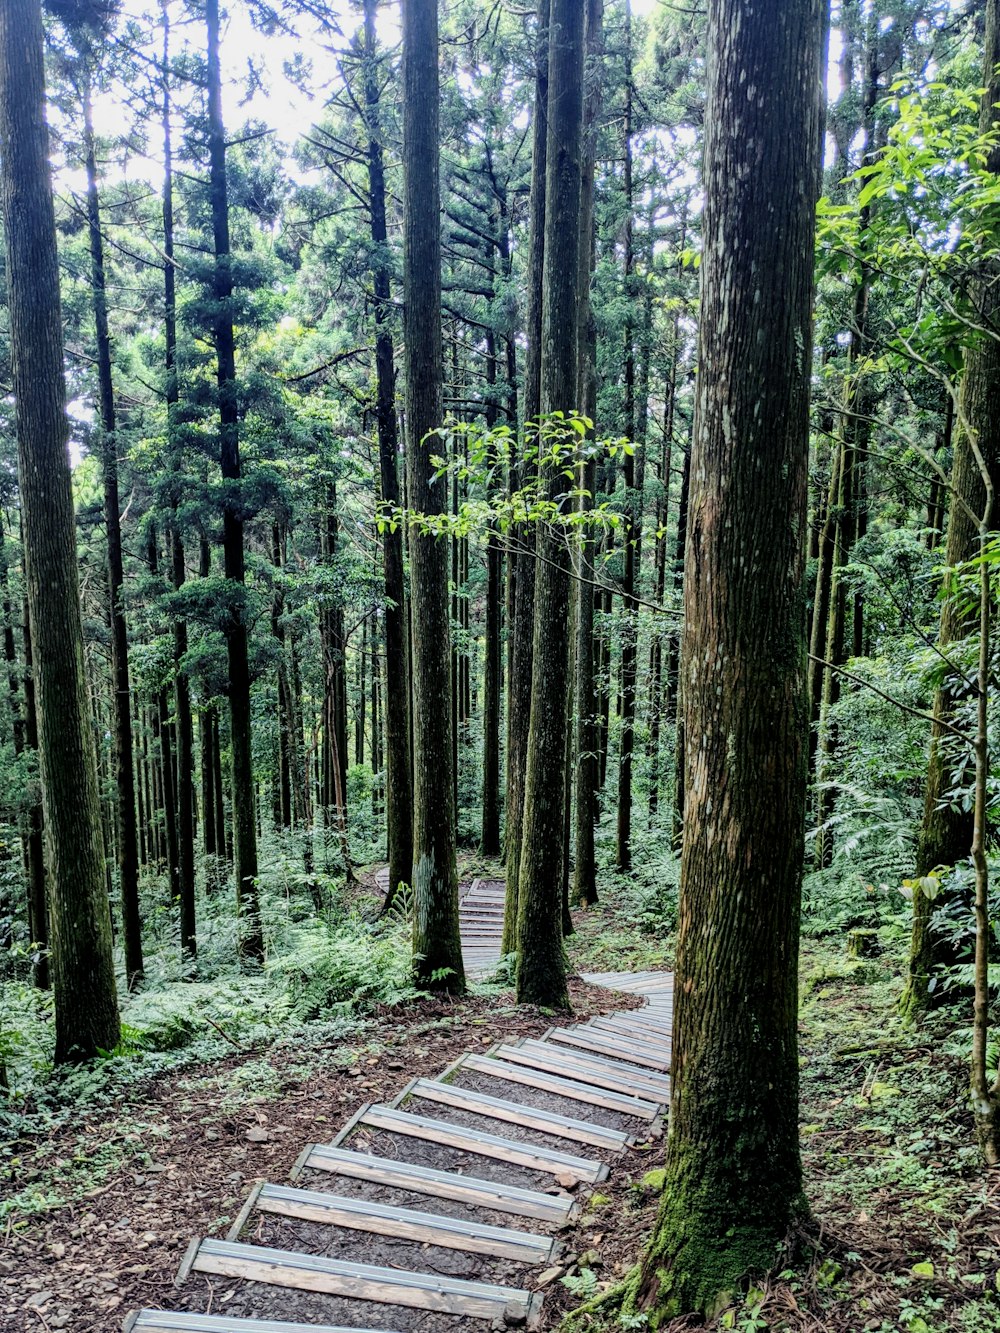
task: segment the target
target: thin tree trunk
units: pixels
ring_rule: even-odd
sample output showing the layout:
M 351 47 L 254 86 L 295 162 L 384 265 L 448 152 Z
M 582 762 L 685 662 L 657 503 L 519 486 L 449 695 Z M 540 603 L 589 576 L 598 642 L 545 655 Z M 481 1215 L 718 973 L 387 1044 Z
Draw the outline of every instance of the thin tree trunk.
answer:
M 114 757 L 116 800 L 118 864 L 127 985 L 130 990 L 138 988 L 144 975 L 138 885 L 139 864 L 135 801 L 128 635 L 123 603 L 124 580 L 117 456 L 118 446 L 105 275 L 104 247 L 101 224 L 90 84 L 89 53 L 81 54 L 85 65 L 83 98 L 84 146 L 87 187 L 87 212 L 91 265 L 91 287 L 96 336 L 101 455 L 104 484 L 104 507 L 112 653 Z
M 499 857 L 501 851 L 500 828 L 500 736 L 502 649 L 502 594 L 503 584 L 502 551 L 495 524 L 491 522 L 487 538 L 487 575 L 484 659 L 483 736 L 483 775 L 480 852 L 485 857 Z M 497 379 L 497 359 L 496 338 L 492 329 L 487 332 L 487 387 L 486 426 L 492 431 L 497 423 L 498 411 L 494 396 Z M 492 501 L 497 491 L 499 459 L 497 449 L 493 447 L 490 454 L 488 494 Z
M 162 201 L 164 243 L 165 376 L 166 380 L 167 446 L 172 478 L 172 518 L 169 540 L 173 589 L 180 590 L 186 580 L 185 549 L 178 519 L 183 468 L 183 446 L 178 437 L 176 419 L 178 404 L 176 278 L 174 253 L 173 172 L 169 70 L 170 46 L 169 8 L 167 0 L 162 0 L 163 54 L 162 121 L 164 157 L 164 175 Z M 195 870 L 195 807 L 193 723 L 189 683 L 184 662 L 188 649 L 188 628 L 184 618 L 172 616 L 176 729 L 176 769 L 178 878 L 176 888 L 180 911 L 181 952 L 191 961 L 197 956 Z

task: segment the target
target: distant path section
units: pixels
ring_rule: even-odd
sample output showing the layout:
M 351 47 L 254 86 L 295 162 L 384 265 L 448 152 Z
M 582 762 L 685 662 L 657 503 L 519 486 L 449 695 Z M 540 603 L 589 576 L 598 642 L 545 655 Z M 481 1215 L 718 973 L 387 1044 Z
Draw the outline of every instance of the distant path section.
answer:
M 466 974 L 474 978 L 481 977 L 489 972 L 501 958 L 505 887 L 504 881 L 477 878 L 460 884 L 460 926 Z M 376 887 L 383 898 L 388 891 L 389 873 L 387 866 L 379 869 L 375 875 Z

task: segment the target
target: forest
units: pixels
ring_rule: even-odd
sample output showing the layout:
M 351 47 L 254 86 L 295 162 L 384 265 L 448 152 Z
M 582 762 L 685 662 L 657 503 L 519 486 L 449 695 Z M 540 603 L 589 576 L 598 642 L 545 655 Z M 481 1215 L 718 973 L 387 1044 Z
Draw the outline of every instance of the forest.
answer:
M 1000 707 L 1000 0 L 227 0 L 0 0 L 0 1328 L 16 1333 L 285 1333 L 722 1330 L 744 1333 L 1000 1333 L 999 787 L 992 759 Z

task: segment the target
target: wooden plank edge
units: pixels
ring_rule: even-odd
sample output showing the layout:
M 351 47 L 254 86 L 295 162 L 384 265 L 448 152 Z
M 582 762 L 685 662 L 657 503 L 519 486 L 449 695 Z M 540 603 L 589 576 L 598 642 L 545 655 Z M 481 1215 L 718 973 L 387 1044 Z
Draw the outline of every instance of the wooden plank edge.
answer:
M 238 1241 L 240 1233 L 247 1222 L 265 1183 L 264 1178 L 259 1178 L 255 1184 L 232 1225 L 226 1235 L 226 1239 L 231 1242 Z
M 366 1102 L 361 1105 L 327 1146 L 339 1147 L 356 1128 L 359 1122 L 371 1106 L 372 1102 Z
M 308 1161 L 311 1156 L 316 1144 L 310 1143 L 303 1148 L 296 1159 L 289 1173 L 289 1181 L 294 1184 L 305 1168 Z
M 419 1076 L 412 1079 L 390 1100 L 382 1104 L 398 1110 L 401 1106 L 404 1100 L 411 1094 L 414 1087 L 419 1080 Z
M 194 1237 L 189 1243 L 173 1282 L 174 1288 L 180 1288 L 189 1276 L 201 1242 L 201 1237 Z
M 125 1318 L 122 1329 L 122 1333 L 131 1333 L 135 1326 L 142 1312 L 141 1310 L 136 1310 L 128 1313 Z

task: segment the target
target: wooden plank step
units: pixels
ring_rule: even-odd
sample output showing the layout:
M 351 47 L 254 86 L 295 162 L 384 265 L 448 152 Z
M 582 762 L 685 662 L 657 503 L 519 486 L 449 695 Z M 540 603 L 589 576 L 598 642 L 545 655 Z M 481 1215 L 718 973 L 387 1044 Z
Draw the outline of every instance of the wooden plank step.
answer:
M 443 1121 L 396 1110 L 386 1106 L 371 1106 L 357 1123 L 382 1130 L 428 1141 L 558 1176 L 567 1173 L 592 1183 L 604 1179 L 608 1173 L 607 1164 L 590 1158 L 579 1157 L 553 1149 L 518 1142 Z
M 553 1093 L 562 1097 L 611 1110 L 650 1121 L 657 1117 L 660 1109 L 655 1102 L 634 1097 L 524 1067 L 493 1056 L 470 1055 L 462 1057 L 457 1066 L 498 1079 Z
M 670 1089 L 669 1078 L 643 1068 L 564 1046 L 528 1039 L 516 1047 L 504 1046 L 498 1049 L 498 1054 L 511 1061 L 615 1090 L 626 1090 L 637 1095 L 657 1100 L 661 1105 L 669 1103 Z
M 645 1009 L 644 1010 L 618 1014 L 597 1016 L 585 1022 L 574 1026 L 584 1029 L 595 1027 L 621 1028 L 623 1032 L 629 1030 L 636 1031 L 640 1036 L 644 1033 L 668 1030 L 672 1022 L 672 1010 L 654 1013 Z
M 500 1212 L 537 1219 L 557 1226 L 568 1220 L 577 1210 L 578 1206 L 569 1194 L 551 1195 L 405 1162 L 323 1145 L 314 1145 L 304 1151 L 293 1171 L 293 1179 L 304 1168 L 321 1170 L 355 1179 L 369 1180 L 388 1186 L 434 1197 L 450 1199 Z
M 459 1086 L 434 1080 L 419 1079 L 411 1086 L 410 1095 L 439 1104 L 504 1121 L 612 1151 L 618 1151 L 629 1144 L 631 1136 L 623 1131 L 527 1106 L 522 1103 L 498 1098 Z
M 670 1040 L 673 1023 L 660 1020 L 645 1021 L 605 1019 L 593 1019 L 585 1024 L 578 1025 L 578 1029 L 587 1030 L 593 1029 L 604 1032 L 616 1033 L 641 1043 L 645 1041 Z
M 661 1072 L 668 1072 L 670 1068 L 670 1058 L 657 1056 L 624 1042 L 619 1042 L 612 1036 L 603 1039 L 598 1032 L 561 1028 L 554 1028 L 545 1034 L 545 1040 L 600 1054 L 610 1058 L 646 1067 Z
M 124 1324 L 123 1333 L 367 1333 L 366 1330 L 342 1328 L 337 1326 L 294 1323 L 248 1318 L 144 1309 L 129 1315 Z
M 536 1322 L 540 1302 L 526 1290 L 458 1279 L 436 1274 L 393 1269 L 331 1259 L 321 1256 L 204 1238 L 190 1260 L 191 1271 L 266 1283 L 278 1286 L 407 1307 L 482 1318 L 502 1318 L 508 1305 L 530 1324 Z
M 266 1184 L 256 1194 L 256 1207 L 261 1211 L 303 1220 L 429 1243 L 442 1247 L 498 1256 L 525 1263 L 541 1263 L 552 1259 L 555 1246 L 552 1238 L 374 1202 L 360 1198 Z
M 643 1063 L 650 1057 L 663 1062 L 669 1067 L 671 1051 L 671 1037 L 661 1031 L 654 1034 L 645 1034 L 633 1030 L 628 1032 L 615 1028 L 610 1029 L 590 1024 L 582 1024 L 572 1029 L 565 1029 L 581 1036 L 591 1036 L 597 1041 L 608 1044 L 624 1059 L 630 1059 L 636 1063 Z

